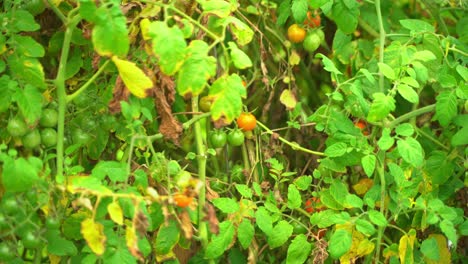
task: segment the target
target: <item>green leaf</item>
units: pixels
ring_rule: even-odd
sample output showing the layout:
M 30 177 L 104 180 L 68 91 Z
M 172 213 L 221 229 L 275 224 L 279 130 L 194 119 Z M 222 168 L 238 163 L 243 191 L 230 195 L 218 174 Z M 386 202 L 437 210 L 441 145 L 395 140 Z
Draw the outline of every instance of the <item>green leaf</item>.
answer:
M 234 213 L 238 211 L 239 211 L 239 204 L 235 199 L 231 198 L 227 198 L 221 197 L 223 198 L 217 198 L 212 200 L 213 205 L 224 213 Z
M 102 56 L 110 57 L 114 56 L 125 57 L 129 50 L 130 42 L 126 25 L 126 19 L 121 10 L 119 5 L 103 5 L 97 9 L 95 15 L 97 19 L 96 23 L 92 31 L 92 36 L 91 36 L 93 45 L 97 53 Z
M 400 20 L 400 24 L 405 28 L 410 30 L 413 33 L 419 33 L 426 32 L 433 33 L 435 32 L 435 28 L 430 24 L 422 20 L 414 19 L 403 19 L 405 20 Z
M 12 102 L 15 91 L 19 89 L 18 87 L 18 83 L 16 81 L 9 79 L 11 78 L 7 75 L 2 75 L 0 78 L 0 90 L 0 113 L 2 113 L 8 110 Z
M 310 186 L 312 182 L 312 177 L 310 176 L 300 176 L 294 180 L 294 184 L 296 185 L 297 189 L 304 191 L 311 187 Z
M 119 72 L 119 75 L 122 79 L 125 85 L 131 93 L 137 97 L 142 98 L 146 97 L 146 91 L 154 86 L 150 78 L 145 75 L 145 73 L 132 62 L 124 60 L 118 59 L 115 55 L 112 60 L 116 66 Z
M 253 195 L 253 193 L 252 191 L 247 185 L 243 184 L 236 184 L 235 187 L 237 190 L 243 197 L 251 199 Z
M 371 105 L 367 118 L 370 122 L 375 122 L 380 121 L 386 117 L 387 117 L 390 112 L 394 111 L 396 106 L 395 103 L 395 99 L 392 97 L 379 92 L 372 95 L 374 99 Z
M 384 150 L 385 151 L 391 148 L 394 144 L 394 138 L 390 135 L 390 131 L 391 132 L 389 128 L 384 128 L 382 132 L 382 136 L 380 138 L 377 143 L 380 149 Z
M 100 161 L 93 169 L 91 175 L 96 178 L 100 180 L 102 180 L 107 176 L 108 176 L 112 183 L 120 182 L 125 182 L 128 178 L 128 176 L 126 168 L 126 164 L 115 161 Z
M 8 21 L 8 29 L 13 31 L 16 32 L 20 32 L 22 31 L 27 32 L 31 32 L 36 31 L 40 29 L 40 25 L 36 22 L 32 14 L 24 10 L 18 9 L 16 9 L 15 12 L 9 12 L 6 14 L 11 15 L 11 21 Z
M 362 168 L 363 166 L 364 171 L 368 177 L 371 177 L 373 175 L 375 168 L 376 163 L 376 159 L 375 155 L 369 154 L 370 155 L 363 156 L 361 160 Z
M 439 226 L 441 230 L 449 240 L 453 243 L 455 248 L 457 247 L 457 243 L 458 237 L 457 238 L 456 230 L 451 220 L 444 220 L 440 222 Z
M 388 223 L 386 219 L 382 213 L 378 211 L 374 210 L 369 210 L 368 212 L 369 218 L 371 221 L 373 223 L 378 226 L 384 227 L 387 226 Z
M 313 8 L 317 9 L 328 2 L 330 1 L 328 0 L 315 0 L 313 1 L 309 1 L 309 5 Z
M 346 197 L 345 202 L 346 200 L 345 206 L 346 204 L 346 208 L 362 208 L 363 206 L 363 200 L 358 196 L 354 194 L 347 194 Z
M 423 51 L 419 51 L 415 52 L 412 56 L 412 59 L 415 60 L 426 62 L 433 61 L 431 60 L 436 60 L 436 57 L 431 51 L 427 50 L 421 50 Z
M 287 205 L 288 203 L 288 208 L 293 209 L 295 209 L 300 207 L 302 202 L 300 193 L 296 187 L 295 185 L 291 184 L 288 187 L 288 200 Z
M 329 189 L 325 189 L 320 192 L 320 199 L 323 204 L 328 208 L 336 210 L 343 210 L 344 208 L 341 202 L 345 202 L 343 201 L 345 200 L 337 201 L 331 193 Z M 339 196 L 340 195 L 335 193 L 335 196 Z M 346 196 L 346 192 L 343 196 L 344 197 Z
M 353 33 L 356 29 L 358 24 L 358 18 L 360 14 L 359 9 L 359 5 L 357 1 L 343 0 L 336 0 L 332 8 L 332 14 L 333 18 L 337 25 L 340 30 L 347 34 Z
M 24 116 L 26 123 L 31 124 L 36 124 L 40 118 L 42 113 L 42 105 L 43 97 L 36 87 L 27 84 L 23 90 L 19 89 L 15 93 L 14 98 L 19 108 L 22 115 Z
M 408 85 L 401 83 L 397 85 L 397 90 L 400 95 L 409 102 L 412 103 L 417 104 L 419 101 L 419 96 L 413 88 Z
M 452 136 L 451 140 L 451 144 L 454 146 L 458 146 L 467 145 L 468 143 L 468 137 L 465 135 L 468 135 L 468 126 L 464 126 Z
M 349 193 L 346 184 L 339 180 L 333 180 L 333 181 L 330 186 L 329 191 L 333 198 L 341 204 L 346 200 L 346 197 Z
M 73 49 L 73 51 L 70 55 L 69 59 L 67 63 L 65 78 L 67 80 L 74 76 L 80 71 L 83 64 L 82 52 L 80 49 L 76 48 L 77 49 Z
M 338 142 L 326 148 L 324 153 L 328 156 L 331 157 L 339 157 L 345 154 L 347 150 L 347 144 L 342 142 Z
M 56 230 L 48 230 L 45 235 L 45 239 L 47 240 L 47 252 L 54 255 L 59 256 L 72 256 L 77 254 L 77 249 L 73 242 L 68 240 L 61 237 L 60 231 L 58 229 Z
M 200 40 L 193 40 L 186 50 L 187 56 L 185 61 L 181 67 L 177 79 L 177 89 L 179 94 L 183 96 L 189 95 L 196 96 L 203 92 L 208 80 L 216 74 L 216 60 L 213 56 L 208 56 L 209 49 L 208 44 Z
M 183 64 L 185 59 L 187 45 L 185 41 L 183 33 L 177 26 L 169 27 L 166 23 L 159 21 L 155 21 L 148 26 L 148 33 L 152 40 L 152 47 L 155 54 L 159 59 L 158 63 L 163 73 L 170 76 L 174 75 L 180 68 Z M 197 43 L 196 47 L 198 47 Z
M 437 185 L 444 184 L 453 175 L 454 171 L 454 164 L 451 159 L 447 155 L 447 153 L 440 151 L 433 151 L 430 156 L 426 161 L 426 171 L 428 175 L 431 180 L 432 184 L 439 184 Z M 466 133 L 465 136 L 466 138 Z
M 399 139 L 397 142 L 397 147 L 398 151 L 404 160 L 409 163 L 415 167 L 418 167 L 422 165 L 424 160 L 424 151 L 421 146 L 419 142 L 413 138 L 409 137 L 410 138 L 403 139 Z
M 405 123 L 398 125 L 395 129 L 395 131 L 397 135 L 404 136 L 408 137 L 413 135 L 414 134 L 414 130 L 413 126 L 409 123 Z
M 402 78 L 401 77 L 400 82 L 416 88 L 419 88 L 420 86 L 416 79 L 407 76 Z
M 267 235 L 267 241 L 270 247 L 270 249 L 273 249 L 281 246 L 287 242 L 293 231 L 293 226 L 288 223 L 288 222 L 284 220 L 280 220 L 277 225 L 273 228 L 271 233 Z
M 328 250 L 332 258 L 337 259 L 344 255 L 345 254 L 350 250 L 352 243 L 352 238 L 351 234 L 347 231 L 343 229 L 337 229 L 333 234 L 330 239 L 328 243 Z
M 203 10 L 203 13 L 208 14 L 212 14 L 222 18 L 230 15 L 231 11 L 232 8 L 236 8 L 233 6 L 231 6 L 231 3 L 221 0 L 212 0 L 208 1 L 196 1 L 200 3 Z
M 158 231 L 157 234 L 154 245 L 156 251 L 158 255 L 165 255 L 171 252 L 172 250 L 178 242 L 180 237 L 180 230 L 175 220 L 168 220 L 167 224 L 163 224 Z
M 457 115 L 457 100 L 455 92 L 453 90 L 451 91 L 445 91 L 440 93 L 436 98 L 436 112 L 435 119 L 437 119 L 442 126 L 445 127 L 449 125 L 454 117 Z
M 245 218 L 244 217 L 242 221 L 239 225 L 237 231 L 237 237 L 241 246 L 245 249 L 249 247 L 251 243 L 255 233 L 255 230 L 249 219 Z
M 211 259 L 216 258 L 222 255 L 225 251 L 231 247 L 234 238 L 235 232 L 235 228 L 231 221 L 225 221 L 219 224 L 220 230 L 218 235 L 214 236 L 207 246 L 205 252 L 205 258 Z
M 14 53 L 8 57 L 8 65 L 10 69 L 11 76 L 17 81 L 32 85 L 39 88 L 46 88 L 45 80 L 45 76 L 42 64 L 40 63 L 38 59 L 23 56 L 19 56 L 20 54 Z
M 29 57 L 42 57 L 45 55 L 45 51 L 42 45 L 35 41 L 32 37 L 28 36 L 26 36 L 16 35 L 14 38 L 16 50 L 14 51 L 22 55 Z
M 324 69 L 329 72 L 338 75 L 342 75 L 342 74 L 336 67 L 332 61 L 327 57 L 323 54 L 319 53 L 314 57 L 319 58 L 321 58 L 324 65 Z
M 229 123 L 233 121 L 237 117 L 241 114 L 242 110 L 242 98 L 245 98 L 246 94 L 246 88 L 242 84 L 242 80 L 239 75 L 233 74 L 228 76 L 224 75 L 219 78 L 211 85 L 209 95 L 213 100 L 211 111 L 213 120 L 219 120 L 220 118 L 224 118 L 225 123 Z
M 360 232 L 368 236 L 372 236 L 376 231 L 375 227 L 368 221 L 363 219 L 357 219 L 355 223 L 356 225 L 356 229 Z
M 285 0 L 283 1 L 282 1 L 277 9 L 278 18 L 277 19 L 277 25 L 281 26 L 285 24 L 291 13 L 291 7 L 290 9 L 291 4 L 291 0 Z
M 258 208 L 255 215 L 256 221 L 256 225 L 267 235 L 271 234 L 273 229 L 273 222 L 271 217 L 268 211 L 263 206 Z
M 398 187 L 402 188 L 404 183 L 406 180 L 405 175 L 404 177 L 404 172 L 397 164 L 393 163 L 388 163 L 388 167 L 391 175 L 394 179 Z
M 2 176 L 1 178 L 5 191 L 10 192 L 23 192 L 29 190 L 40 180 L 39 173 L 42 169 L 42 161 L 35 157 L 30 157 L 26 159 L 22 157 L 17 159 L 13 159 L 9 156 L 5 156 L 3 160 L 3 165 Z
M 238 45 L 243 46 L 248 44 L 252 41 L 254 34 L 253 30 L 246 24 L 237 18 L 232 16 L 230 16 L 224 19 L 226 24 L 230 24 L 229 28 L 235 39 Z
M 421 244 L 421 251 L 424 255 L 426 257 L 432 260 L 437 261 L 440 259 L 439 249 L 438 246 L 437 241 L 434 237 L 424 240 Z
M 307 16 L 308 4 L 308 0 L 293 0 L 292 2 L 291 9 L 293 17 L 296 23 L 300 24 L 303 23 Z
M 384 63 L 379 62 L 378 65 L 380 72 L 382 72 L 385 77 L 391 80 L 395 80 L 396 78 L 396 76 L 394 70 L 388 65 Z
M 461 77 L 462 77 L 465 82 L 467 82 L 468 80 L 468 69 L 465 67 L 461 65 L 457 65 L 456 68 L 456 70 Z
M 251 67 L 252 67 L 252 62 L 248 56 L 248 55 L 244 53 L 241 49 L 239 49 L 235 42 L 229 42 L 228 44 L 230 51 L 231 58 L 234 65 L 237 69 L 245 69 Z
M 312 249 L 312 245 L 307 241 L 307 237 L 303 234 L 298 234 L 292 241 L 288 248 L 286 262 L 286 264 L 301 264 L 305 262 L 307 260 Z

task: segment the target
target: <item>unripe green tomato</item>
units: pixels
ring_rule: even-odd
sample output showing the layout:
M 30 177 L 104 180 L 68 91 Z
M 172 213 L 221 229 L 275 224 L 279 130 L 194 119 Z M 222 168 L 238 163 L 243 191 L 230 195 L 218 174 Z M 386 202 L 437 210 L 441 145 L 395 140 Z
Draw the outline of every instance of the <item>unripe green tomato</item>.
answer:
M 176 176 L 181 170 L 181 168 L 178 162 L 174 160 L 170 160 L 167 164 L 167 169 L 170 176 Z
M 89 134 L 85 133 L 82 129 L 78 128 L 77 128 L 72 131 L 72 136 L 73 144 L 78 144 L 85 145 L 89 142 L 91 138 Z
M 25 122 L 21 119 L 17 117 L 12 119 L 8 122 L 7 128 L 7 132 L 13 137 L 19 137 L 23 136 L 28 132 L 28 128 Z
M 320 43 L 322 43 L 325 39 L 324 31 L 322 29 L 318 28 L 314 31 L 317 35 L 318 35 L 320 39 Z
M 317 50 L 319 48 L 321 41 L 320 36 L 314 32 L 311 32 L 313 33 L 308 34 L 304 40 L 303 45 L 304 49 L 309 52 L 313 52 Z
M 39 123 L 42 127 L 54 127 L 57 125 L 58 119 L 58 113 L 55 109 L 47 108 L 43 110 Z
M 38 248 L 41 245 L 41 241 L 38 235 L 33 233 L 32 231 L 28 231 L 22 238 L 22 241 L 25 248 L 32 249 Z
M 0 262 L 5 263 L 8 261 L 12 260 L 15 256 L 15 254 L 12 248 L 10 248 L 6 242 L 2 242 L 1 244 L 0 242 Z
M 237 129 L 235 129 L 229 133 L 227 138 L 228 142 L 231 146 L 239 146 L 243 144 L 245 138 L 243 132 Z
M 122 160 L 124 155 L 124 151 L 120 149 L 118 149 L 116 153 L 116 159 L 117 161 L 121 161 Z
M 55 129 L 51 128 L 46 128 L 41 131 L 41 140 L 43 145 L 48 148 L 49 147 L 55 146 L 57 143 L 57 133 Z
M 209 112 L 211 110 L 213 99 L 208 96 L 204 96 L 200 99 L 199 104 L 199 109 L 203 112 Z
M 30 149 L 34 149 L 40 146 L 41 142 L 41 137 L 40 133 L 38 129 L 35 129 L 22 137 L 22 142 L 24 147 Z
M 4 197 L 0 207 L 3 214 L 4 213 L 7 215 L 13 215 L 18 209 L 18 203 L 14 197 L 10 197 L 6 198 Z
M 227 141 L 227 136 L 225 132 L 224 131 L 216 130 L 218 131 L 213 131 L 210 135 L 210 142 L 213 148 L 220 148 L 224 147 Z
M 27 0 L 26 3 L 25 5 L 24 3 L 24 8 L 28 11 L 34 16 L 35 16 L 42 13 L 45 9 L 46 7 L 43 1 L 45 0 Z
M 190 181 L 192 178 L 191 174 L 187 171 L 183 170 L 185 171 L 180 171 L 176 176 L 176 183 L 179 188 L 184 188 L 189 186 L 190 185 Z

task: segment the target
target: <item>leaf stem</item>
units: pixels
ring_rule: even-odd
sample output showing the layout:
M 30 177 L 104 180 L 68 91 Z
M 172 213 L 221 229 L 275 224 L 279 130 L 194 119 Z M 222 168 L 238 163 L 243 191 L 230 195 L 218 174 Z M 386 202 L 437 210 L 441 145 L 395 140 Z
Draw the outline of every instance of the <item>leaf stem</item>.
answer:
M 315 155 L 320 156 L 326 156 L 323 152 L 315 151 L 305 148 L 301 147 L 298 143 L 294 142 L 291 142 L 282 137 L 278 135 L 278 139 L 282 142 L 289 146 L 295 150 L 303 151 L 304 152 Z M 271 135 L 275 134 L 274 132 L 259 121 L 257 119 L 257 125 L 258 125 L 267 133 Z
M 380 0 L 375 0 L 375 6 L 378 19 L 379 29 L 379 61 L 380 63 L 384 63 L 384 57 L 385 41 L 386 35 L 385 30 L 383 24 L 383 20 L 381 10 Z M 384 77 L 383 73 L 379 69 L 379 87 L 381 92 L 384 92 Z
M 206 146 L 203 144 L 202 131 L 200 122 L 195 122 L 194 127 L 195 141 L 197 150 L 198 176 L 202 186 L 199 191 L 198 202 L 198 216 L 199 236 L 202 244 L 205 249 L 207 247 L 208 241 L 207 224 L 204 220 L 205 216 L 204 207 L 205 209 L 206 189 L 206 167 L 207 159 Z M 192 112 L 199 112 L 198 100 L 198 96 L 194 96 L 192 99 Z
M 72 101 L 77 97 L 93 83 L 96 79 L 103 71 L 109 63 L 111 61 L 109 60 L 108 60 L 104 62 L 104 63 L 92 77 L 88 79 L 88 81 L 84 84 L 72 94 L 68 95 L 66 98 L 67 103 L 71 102 Z
M 387 127 L 392 128 L 405 121 L 412 118 L 435 110 L 436 105 L 434 104 L 433 104 L 415 110 L 400 116 L 394 120 L 390 122 L 387 126 Z
M 63 42 L 61 55 L 56 80 L 55 78 L 54 83 L 57 89 L 58 108 L 57 143 L 57 158 L 56 156 L 57 174 L 55 180 L 59 183 L 63 183 L 65 179 L 64 178 L 64 136 L 65 118 L 65 114 L 67 102 L 66 98 L 67 98 L 65 83 L 65 79 L 66 69 L 70 47 L 71 40 L 73 31 L 77 24 L 81 21 L 81 17 L 77 15 L 72 18 L 67 18 L 66 29 Z

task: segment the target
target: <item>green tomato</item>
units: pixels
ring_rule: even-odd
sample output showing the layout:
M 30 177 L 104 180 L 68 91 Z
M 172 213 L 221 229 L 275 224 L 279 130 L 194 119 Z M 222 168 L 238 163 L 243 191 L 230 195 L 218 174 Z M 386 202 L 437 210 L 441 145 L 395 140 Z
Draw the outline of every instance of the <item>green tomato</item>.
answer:
M 209 112 L 211 110 L 212 102 L 212 98 L 211 98 L 208 96 L 204 96 L 200 99 L 199 103 L 199 107 L 202 112 Z
M 321 44 L 325 39 L 325 34 L 323 30 L 319 28 L 318 27 L 315 31 L 315 32 L 319 37 L 321 41 Z
M 1 205 L 1 211 L 7 214 L 8 215 L 12 215 L 16 212 L 17 212 L 19 206 L 18 203 L 14 197 L 9 197 L 7 198 L 3 198 L 3 201 Z
M 55 129 L 51 128 L 46 128 L 41 131 L 41 140 L 43 145 L 48 148 L 48 147 L 52 147 L 56 145 L 57 143 L 57 133 Z
M 13 137 L 19 137 L 23 136 L 28 132 L 28 128 L 26 124 L 22 119 L 18 118 L 13 118 L 8 122 L 7 129 L 8 133 Z
M 176 183 L 179 188 L 184 188 L 189 186 L 190 185 L 190 181 L 192 178 L 191 174 L 187 171 L 184 170 L 184 171 L 179 172 L 176 177 Z
M 245 137 L 242 131 L 235 129 L 228 134 L 227 139 L 228 143 L 232 146 L 239 146 L 243 144 Z
M 58 119 L 58 113 L 55 109 L 47 108 L 43 110 L 39 123 L 42 127 L 54 127 L 57 125 Z
M 1 244 L 0 242 L 0 262 L 4 262 L 12 260 L 15 256 L 15 254 L 14 252 L 6 242 L 2 242 Z
M 24 4 L 24 8 L 34 16 L 35 16 L 42 13 L 45 9 L 46 7 L 43 1 L 44 0 L 27 0 L 25 6 Z
M 24 147 L 30 149 L 34 149 L 40 146 L 41 142 L 41 137 L 40 133 L 38 129 L 36 129 L 23 136 L 22 140 L 23 144 Z
M 296 234 L 306 234 L 308 231 L 306 227 L 305 226 L 294 221 L 292 224 L 293 226 L 293 233 Z
M 308 34 L 303 43 L 303 46 L 305 50 L 309 52 L 313 52 L 317 50 L 319 48 L 321 41 L 320 37 L 315 31 L 309 34 Z
M 49 229 L 58 229 L 60 226 L 60 222 L 59 220 L 55 218 L 50 217 L 46 219 L 46 227 Z
M 218 130 L 212 132 L 209 139 L 211 144 L 214 148 L 220 148 L 224 147 L 227 141 L 227 136 L 225 132 L 223 131 Z
M 89 134 L 85 133 L 82 129 L 78 128 L 72 131 L 72 139 L 74 144 L 78 144 L 85 145 L 89 142 L 91 138 Z
M 41 244 L 41 239 L 35 234 L 31 231 L 29 231 L 22 237 L 22 241 L 25 248 L 32 249 L 38 248 Z

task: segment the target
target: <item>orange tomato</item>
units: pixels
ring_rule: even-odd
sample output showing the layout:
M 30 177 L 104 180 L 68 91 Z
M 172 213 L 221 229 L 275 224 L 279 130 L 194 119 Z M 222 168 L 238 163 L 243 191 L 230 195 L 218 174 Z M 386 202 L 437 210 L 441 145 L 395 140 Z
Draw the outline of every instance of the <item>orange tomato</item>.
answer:
M 306 35 L 306 31 L 303 28 L 296 24 L 294 24 L 290 26 L 287 31 L 287 35 L 289 40 L 294 43 L 299 43 L 303 41 Z
M 320 200 L 321 199 L 317 197 L 313 197 L 309 199 L 305 202 L 304 210 L 305 209 L 308 213 L 318 212 L 322 210 L 322 205 Z
M 238 127 L 244 131 L 249 131 L 253 130 L 256 126 L 256 118 L 253 114 L 249 113 L 242 113 L 237 120 L 237 123 Z
M 188 206 L 192 203 L 193 199 L 193 197 L 190 197 L 184 194 L 179 193 L 175 193 L 173 197 L 175 204 L 179 207 L 180 207 L 184 208 Z
M 308 11 L 307 14 L 307 18 L 304 22 L 304 25 L 307 25 L 312 28 L 320 27 L 321 23 L 321 18 L 319 14 L 318 14 L 316 10 L 313 15 L 311 11 Z

